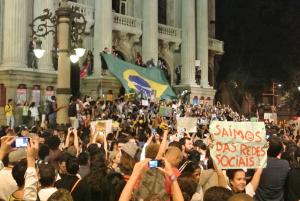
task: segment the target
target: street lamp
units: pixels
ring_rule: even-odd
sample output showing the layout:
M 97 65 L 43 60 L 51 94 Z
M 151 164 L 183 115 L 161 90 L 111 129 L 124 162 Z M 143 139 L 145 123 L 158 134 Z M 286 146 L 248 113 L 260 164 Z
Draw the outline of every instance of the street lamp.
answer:
M 43 50 L 41 46 L 42 42 L 41 40 L 38 40 L 34 43 L 36 43 L 36 46 L 33 51 L 34 51 L 35 56 L 39 59 L 42 57 L 43 57 L 43 56 L 45 52 L 45 50 Z
M 57 50 L 58 58 L 57 87 L 56 91 L 57 101 L 57 120 L 56 118 L 58 124 L 65 124 L 69 122 L 67 110 L 68 102 L 71 90 L 70 89 L 70 80 L 71 68 L 69 56 L 73 47 L 75 47 L 81 39 L 81 35 L 84 33 L 86 25 L 86 21 L 84 16 L 76 10 L 72 10 L 68 4 L 68 0 L 60 0 L 60 5 L 56 12 L 52 13 L 49 9 L 44 9 L 43 14 L 33 19 L 31 26 L 32 28 L 32 33 L 34 37 L 44 37 L 50 33 L 54 34 L 55 38 L 56 44 L 58 44 Z

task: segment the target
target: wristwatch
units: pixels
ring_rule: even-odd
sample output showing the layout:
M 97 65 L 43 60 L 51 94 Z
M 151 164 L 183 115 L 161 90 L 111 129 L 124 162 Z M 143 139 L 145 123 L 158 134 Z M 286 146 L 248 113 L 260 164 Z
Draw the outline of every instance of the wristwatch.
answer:
M 174 175 L 172 175 L 169 177 L 172 182 L 177 181 L 177 177 Z

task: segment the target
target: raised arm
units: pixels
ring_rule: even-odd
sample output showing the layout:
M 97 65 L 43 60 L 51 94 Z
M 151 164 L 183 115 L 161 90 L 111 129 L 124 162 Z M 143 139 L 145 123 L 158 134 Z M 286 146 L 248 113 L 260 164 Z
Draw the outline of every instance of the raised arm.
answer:
M 64 148 L 68 148 L 69 146 L 70 138 L 71 128 L 72 127 L 68 128 L 67 134 L 64 146 Z
M 0 170 L 4 167 L 2 161 L 5 156 L 12 150 L 11 145 L 15 140 L 15 137 L 13 136 L 3 136 L 1 139 L 0 156 Z
M 74 135 L 74 145 L 76 149 L 77 153 L 76 155 L 77 157 L 80 151 L 79 148 L 79 144 L 78 131 L 75 127 L 73 131 Z
M 261 176 L 263 169 L 264 168 L 260 168 L 256 169 L 256 170 L 250 183 L 251 183 L 254 191 L 255 192 L 259 184 Z
M 158 169 L 159 169 L 163 172 L 168 176 L 169 176 L 170 180 L 172 183 L 171 188 L 171 192 L 172 200 L 175 201 L 184 201 L 184 198 L 181 190 L 178 183 L 177 178 L 174 174 L 173 170 L 170 163 L 164 158 L 163 157 L 165 167 L 163 168 L 159 167 Z
M 103 137 L 104 139 L 103 138 L 104 142 L 104 146 L 105 156 L 107 160 L 108 158 L 108 145 L 106 137 L 107 139 L 107 135 L 105 131 L 103 131 L 104 135 Z
M 160 147 L 158 153 L 156 157 L 156 159 L 160 159 L 164 156 L 163 155 L 165 152 L 167 144 L 168 130 L 164 130 L 162 141 L 160 145 Z
M 25 173 L 25 177 L 24 194 L 23 199 L 26 201 L 35 201 L 37 200 L 37 196 L 38 190 L 37 191 L 38 183 L 38 179 L 37 172 L 35 166 L 35 160 L 37 159 L 39 146 L 38 139 L 31 139 L 28 145 L 27 150 L 27 169 Z
M 135 164 L 132 174 L 130 177 L 130 178 L 124 188 L 120 196 L 119 201 L 130 201 L 132 196 L 132 194 L 135 184 L 139 178 L 140 176 L 144 171 L 150 160 L 151 159 L 146 159 L 143 161 L 139 162 Z
M 227 185 L 226 179 L 221 169 L 218 168 L 214 160 L 213 163 L 214 168 L 216 171 L 218 178 L 218 185 L 222 187 L 226 188 L 228 184 Z

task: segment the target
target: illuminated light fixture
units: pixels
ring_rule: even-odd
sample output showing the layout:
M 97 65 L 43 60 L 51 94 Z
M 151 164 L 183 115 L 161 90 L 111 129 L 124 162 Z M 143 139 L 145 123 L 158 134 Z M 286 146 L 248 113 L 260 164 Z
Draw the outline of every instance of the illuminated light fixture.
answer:
M 82 43 L 82 39 L 79 39 L 78 42 L 78 46 L 79 47 L 75 48 L 76 55 L 79 57 L 82 57 L 85 53 L 86 50 L 83 48 Z
M 42 57 L 43 57 L 43 56 L 45 52 L 46 51 L 41 48 L 42 41 L 41 40 L 37 40 L 36 42 L 36 46 L 34 50 L 33 51 L 36 57 L 39 59 Z
M 79 60 L 79 56 L 76 54 L 71 54 L 70 57 L 71 62 L 73 63 L 77 63 Z

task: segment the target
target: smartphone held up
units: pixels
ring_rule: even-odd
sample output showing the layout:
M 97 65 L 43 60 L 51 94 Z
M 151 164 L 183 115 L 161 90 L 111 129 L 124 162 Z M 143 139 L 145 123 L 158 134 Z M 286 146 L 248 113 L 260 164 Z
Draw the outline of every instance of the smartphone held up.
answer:
M 11 146 L 14 148 L 26 148 L 28 146 L 30 139 L 31 138 L 25 137 L 17 137 L 15 141 L 13 142 Z

